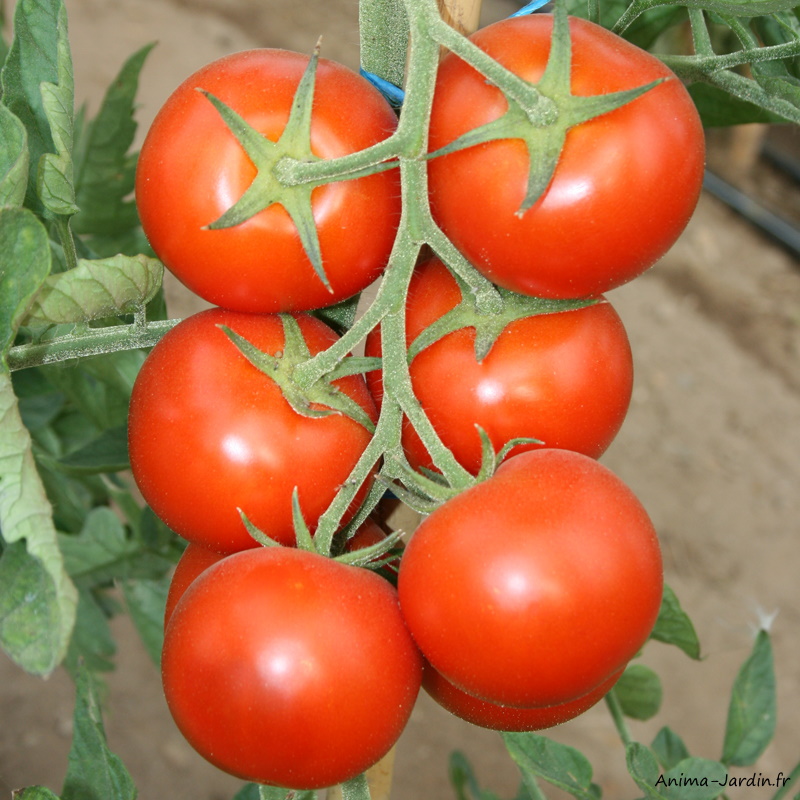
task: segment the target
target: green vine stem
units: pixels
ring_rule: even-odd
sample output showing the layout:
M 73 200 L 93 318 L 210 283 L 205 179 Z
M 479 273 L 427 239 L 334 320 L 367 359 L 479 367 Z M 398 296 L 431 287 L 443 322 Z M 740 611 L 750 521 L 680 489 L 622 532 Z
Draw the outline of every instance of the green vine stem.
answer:
M 604 701 L 611 715 L 616 729 L 624 745 L 627 747 L 633 742 L 633 738 L 628 728 L 620 702 L 613 688 L 605 696 Z

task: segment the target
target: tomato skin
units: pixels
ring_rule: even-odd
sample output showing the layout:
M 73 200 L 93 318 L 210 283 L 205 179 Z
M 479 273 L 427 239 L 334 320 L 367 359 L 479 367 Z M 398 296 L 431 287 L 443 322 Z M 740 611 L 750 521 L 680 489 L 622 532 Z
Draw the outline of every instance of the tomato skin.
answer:
M 170 582 L 166 602 L 164 618 L 164 626 L 166 627 L 177 603 L 194 580 L 209 567 L 222 559 L 225 555 L 196 543 L 189 542 L 177 563 Z
M 423 688 L 441 706 L 459 718 L 483 728 L 508 732 L 537 731 L 560 725 L 582 714 L 602 699 L 620 678 L 624 669 L 617 672 L 586 695 L 565 703 L 545 707 L 521 708 L 492 703 L 473 696 L 456 687 L 426 662 L 423 675 Z
M 231 555 L 202 573 L 178 602 L 166 631 L 162 660 L 162 677 L 166 699 L 178 727 L 196 750 L 214 765 L 243 779 L 297 789 L 323 788 L 350 779 L 378 761 L 393 745 L 404 728 L 420 688 L 423 662 L 401 618 L 395 588 L 368 570 L 346 566 L 315 554 L 291 548 L 259 548 Z
M 661 77 L 667 80 L 627 105 L 570 129 L 552 181 L 542 198 L 520 218 L 516 215 L 526 193 L 529 157 L 523 141 L 509 139 L 490 142 L 431 160 L 429 168 L 431 208 L 437 221 L 467 259 L 496 284 L 524 294 L 554 298 L 597 296 L 641 274 L 668 250 L 685 227 L 695 207 L 702 186 L 705 152 L 703 129 L 691 97 L 675 75 L 655 57 L 589 21 L 571 17 L 572 57 L 572 93 L 583 96 L 604 94 L 645 85 Z M 508 106 L 500 92 L 463 61 L 449 53 L 440 65 L 430 127 L 430 151 L 441 148 L 462 134 L 501 116 Z M 470 39 L 515 74 L 532 83 L 542 76 L 550 49 L 551 15 L 537 14 L 505 20 L 485 27 Z
M 315 273 L 303 249 L 295 225 L 283 207 L 275 204 L 238 226 L 217 230 L 206 229 L 241 198 L 255 176 L 255 167 L 212 104 L 197 88 L 202 88 L 219 98 L 269 139 L 276 141 L 286 125 L 294 94 L 309 58 L 302 54 L 266 48 L 232 54 L 207 65 L 181 83 L 159 111 L 143 143 L 137 167 L 136 197 L 143 228 L 158 257 L 191 290 L 214 305 L 250 312 L 301 311 L 332 304 L 358 293 L 379 276 L 386 264 L 399 220 L 400 200 L 397 170 L 315 188 L 312 203 L 325 271 L 333 291 L 329 292 Z M 321 58 L 318 65 L 311 130 L 312 149 L 319 158 L 329 159 L 361 150 L 390 136 L 398 121 L 390 106 L 368 81 L 341 65 Z
M 481 441 L 475 426 L 479 425 L 489 436 L 496 453 L 514 437 L 536 438 L 548 447 L 574 450 L 596 458 L 606 450 L 622 426 L 629 406 L 633 382 L 633 364 L 630 344 L 622 322 L 611 304 L 606 301 L 582 309 L 529 317 L 509 323 L 481 364 L 477 362 L 474 350 L 474 329 L 466 328 L 450 333 L 418 354 L 408 367 L 414 391 L 443 442 L 466 469 L 477 475 L 481 459 Z M 408 294 L 406 325 L 407 342 L 458 304 L 462 295 L 454 278 L 440 261 L 433 259 L 416 268 Z M 416 432 L 406 420 L 403 432 L 403 445 L 411 466 L 433 468 L 432 460 Z M 378 404 L 383 392 L 380 370 L 367 374 L 367 382 Z M 380 332 L 376 328 L 366 340 L 366 355 L 381 355 Z M 532 444 L 514 447 L 512 455 L 543 446 Z
M 291 503 L 292 491 L 296 485 L 304 518 L 312 530 L 372 438 L 364 426 L 338 413 L 314 419 L 298 415 L 285 400 L 277 384 L 248 361 L 218 326 L 226 325 L 264 351 L 273 354 L 284 349 L 283 327 L 278 315 L 256 315 L 211 308 L 187 318 L 165 335 L 148 356 L 134 384 L 129 413 L 129 449 L 132 472 L 144 497 L 157 515 L 180 536 L 224 554 L 256 546 L 236 510 L 240 508 L 254 525 L 282 544 L 294 544 Z M 312 355 L 330 346 L 338 336 L 314 316 L 298 315 L 296 319 Z M 362 377 L 352 375 L 334 382 L 374 419 L 377 413 Z
M 522 707 L 546 706 L 568 702 L 587 694 L 621 668 L 634 656 L 648 637 L 660 610 L 663 582 L 660 548 L 652 523 L 632 491 L 608 469 L 591 458 L 571 451 L 545 449 L 523 453 L 503 463 L 494 476 L 447 501 L 422 522 L 407 544 L 400 570 L 398 587 L 403 615 L 422 653 L 437 671 L 463 691 L 490 702 Z

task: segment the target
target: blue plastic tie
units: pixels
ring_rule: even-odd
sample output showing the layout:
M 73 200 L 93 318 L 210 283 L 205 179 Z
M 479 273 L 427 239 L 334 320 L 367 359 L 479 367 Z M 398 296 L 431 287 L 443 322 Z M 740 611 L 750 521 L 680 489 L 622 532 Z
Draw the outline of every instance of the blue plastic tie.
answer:
M 404 99 L 404 91 L 398 87 L 375 74 L 367 71 L 362 68 L 359 73 L 373 84 L 394 108 L 398 109 L 402 106 Z
M 509 17 L 517 17 L 531 14 L 539 10 L 551 0 L 533 0 L 528 3 L 517 11 L 509 15 Z

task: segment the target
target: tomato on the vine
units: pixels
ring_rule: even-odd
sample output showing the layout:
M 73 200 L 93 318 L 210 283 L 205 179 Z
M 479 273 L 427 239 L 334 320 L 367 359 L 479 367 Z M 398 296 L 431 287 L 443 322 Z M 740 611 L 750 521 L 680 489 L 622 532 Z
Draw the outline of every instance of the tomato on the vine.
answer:
M 597 296 L 641 274 L 665 253 L 685 227 L 695 207 L 702 185 L 705 152 L 703 131 L 698 112 L 683 84 L 659 59 L 597 25 L 579 18 L 570 18 L 572 49 L 571 94 L 590 97 L 635 88 L 663 78 L 663 82 L 620 108 L 570 128 L 549 187 L 529 211 L 518 213 L 526 193 L 529 170 L 529 151 L 520 139 L 495 140 L 432 159 L 429 166 L 430 196 L 434 217 L 466 258 L 497 285 L 525 294 L 554 298 Z M 499 90 L 457 56 L 448 53 L 439 67 L 430 127 L 430 148 L 432 153 L 467 132 L 501 117 L 509 105 Z M 475 32 L 471 40 L 513 73 L 534 84 L 542 77 L 550 50 L 552 16 L 537 14 L 500 21 Z
M 584 697 L 626 665 L 648 638 L 660 610 L 663 582 L 660 548 L 653 525 L 634 493 L 610 470 L 593 459 L 571 451 L 542 449 L 519 454 L 504 462 L 490 478 L 448 500 L 423 521 L 409 540 L 401 564 L 398 586 L 403 615 L 424 656 L 446 679 L 473 696 L 495 703 L 523 707 L 552 706 Z
M 292 493 L 296 486 L 304 519 L 312 530 L 347 478 L 373 436 L 361 423 L 340 413 L 311 418 L 297 413 L 285 398 L 276 382 L 251 363 L 219 326 L 224 324 L 266 353 L 275 354 L 285 348 L 284 329 L 279 315 L 257 315 L 211 308 L 183 320 L 159 341 L 142 366 L 132 393 L 129 416 L 129 449 L 132 472 L 144 497 L 157 515 L 180 536 L 225 553 L 256 546 L 241 518 L 240 509 L 255 526 L 282 544 L 293 544 Z M 326 324 L 309 315 L 296 315 L 296 321 L 312 355 L 330 346 L 338 337 Z M 335 380 L 334 385 L 355 401 L 374 422 L 377 415 L 363 377 L 354 375 Z
M 631 397 L 633 374 L 631 348 L 622 322 L 611 304 L 606 301 L 582 308 L 527 317 L 508 323 L 482 362 L 475 359 L 475 328 L 463 328 L 448 334 L 418 353 L 408 366 L 414 391 L 441 439 L 465 468 L 476 474 L 481 464 L 481 442 L 476 424 L 488 434 L 496 453 L 513 438 L 525 437 L 539 440 L 547 447 L 574 450 L 596 458 L 606 450 L 623 423 Z M 435 258 L 419 266 L 412 279 L 407 299 L 406 337 L 409 344 L 426 328 L 461 302 L 461 290 L 447 268 Z M 403 444 L 411 466 L 433 468 L 431 458 L 415 430 L 405 421 Z M 382 397 L 381 371 L 367 373 L 367 382 L 377 403 Z M 367 338 L 366 355 L 381 355 L 380 332 L 377 328 Z M 515 446 L 512 454 L 542 446 L 533 443 Z
M 285 129 L 298 84 L 310 57 L 284 50 L 266 48 L 240 52 L 215 60 L 185 80 L 170 96 L 154 120 L 141 149 L 136 176 L 136 197 L 143 229 L 159 258 L 192 291 L 215 305 L 250 312 L 300 311 L 330 305 L 356 294 L 377 278 L 385 267 L 399 221 L 400 199 L 397 169 L 315 187 L 311 201 L 323 265 L 331 290 L 317 276 L 286 207 L 276 203 L 231 228 L 208 229 L 245 194 L 257 170 L 215 107 L 198 89 L 212 93 L 265 137 L 275 142 Z M 391 107 L 368 81 L 340 64 L 320 58 L 317 69 L 311 124 L 311 150 L 319 159 L 331 159 L 362 150 L 390 136 L 398 122 Z
M 455 686 L 426 662 L 423 674 L 423 688 L 437 703 L 454 715 L 470 723 L 487 729 L 505 731 L 533 731 L 547 729 L 564 723 L 584 713 L 602 699 L 618 681 L 624 669 L 620 670 L 587 694 L 576 699 L 563 703 L 544 707 L 522 708 L 493 703 L 473 696 Z
M 422 659 L 401 617 L 395 589 L 385 580 L 365 569 L 343 565 L 323 556 L 293 548 L 271 547 L 237 552 L 209 568 L 194 581 L 177 604 L 166 629 L 162 660 L 163 687 L 170 710 L 185 738 L 204 757 L 219 768 L 247 780 L 296 789 L 322 788 L 353 778 L 382 758 L 399 738 L 411 712 L 421 684 Z

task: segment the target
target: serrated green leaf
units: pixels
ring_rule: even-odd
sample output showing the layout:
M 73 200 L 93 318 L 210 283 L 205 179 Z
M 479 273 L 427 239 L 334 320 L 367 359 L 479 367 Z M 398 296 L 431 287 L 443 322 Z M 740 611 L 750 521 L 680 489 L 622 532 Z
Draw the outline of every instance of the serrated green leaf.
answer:
M 665 585 L 659 614 L 654 628 L 650 635 L 652 639 L 677 646 L 690 657 L 694 659 L 700 659 L 700 644 L 693 624 L 688 616 L 681 607 L 677 597 L 672 589 Z
M 137 127 L 134 117 L 136 95 L 138 88 L 140 72 L 153 45 L 147 45 L 136 52 L 126 61 L 105 95 L 97 115 L 86 127 L 76 143 L 76 195 L 80 210 L 72 222 L 75 233 L 117 238 L 138 226 L 138 216 L 135 203 L 130 196 L 133 191 L 136 155 L 128 153 L 133 143 Z
M 92 677 L 87 669 L 80 669 L 76 679 L 76 690 L 77 696 L 73 722 L 73 738 L 68 760 L 68 769 L 62 793 L 62 800 L 135 800 L 137 792 L 130 775 L 119 758 L 108 749 L 99 701 Z
M 0 369 L 0 532 L 8 545 L 25 540 L 27 560 L 17 556 L 28 569 L 37 588 L 33 596 L 38 597 L 41 616 L 39 629 L 30 633 L 38 640 L 35 652 L 22 642 L 17 646 L 24 618 L 11 613 L 17 610 L 13 602 L 8 606 L 10 595 L 5 595 L 5 612 L 0 616 L 3 621 L 3 645 L 11 658 L 25 669 L 36 674 L 48 674 L 58 665 L 65 655 L 74 623 L 77 603 L 77 593 L 66 572 L 59 548 L 50 504 L 33 458 L 30 435 L 21 420 L 9 374 Z M 9 590 L 4 581 L 0 583 L 5 593 Z
M 666 769 L 671 769 L 681 761 L 689 757 L 689 751 L 681 738 L 673 731 L 669 727 L 665 726 L 659 730 L 651 745 L 653 751 L 656 755 L 660 764 Z
M 740 669 L 734 684 L 728 711 L 722 758 L 723 763 L 739 766 L 753 764 L 763 752 L 774 736 L 776 723 L 776 686 L 771 642 L 768 633 L 762 629 L 757 636 L 752 652 Z
M 123 582 L 123 592 L 130 616 L 151 659 L 156 666 L 160 664 L 164 633 L 164 618 L 167 595 L 169 587 L 169 579 L 166 577 L 156 580 L 143 579 Z
M 143 255 L 133 256 L 117 255 L 109 258 L 94 260 L 80 260 L 74 269 L 49 276 L 42 286 L 25 319 L 25 325 L 44 325 L 78 323 L 141 311 L 160 289 L 163 275 L 163 266 L 160 261 Z
M 625 670 L 619 681 L 615 685 L 612 691 L 615 693 L 625 715 L 638 720 L 646 720 L 652 718 L 660 709 L 663 693 L 661 681 L 657 674 L 647 666 L 640 664 L 631 664 Z
M 0 103 L 0 206 L 21 206 L 24 200 L 27 186 L 29 168 L 29 155 L 27 145 L 27 134 L 21 121 L 4 105 Z
M 39 163 L 42 156 L 55 150 L 49 122 L 44 109 L 40 87 L 44 83 L 58 83 L 58 51 L 60 31 L 66 24 L 65 12 L 62 0 L 21 0 L 16 4 L 14 18 L 14 37 L 0 77 L 4 104 L 18 117 L 26 128 L 30 153 L 29 166 L 30 173 L 26 196 L 26 204 L 35 211 L 42 212 L 44 207 L 36 191 Z
M 540 777 L 571 795 L 579 800 L 597 800 L 601 795 L 600 788 L 592 782 L 593 771 L 591 764 L 583 754 L 574 748 L 558 743 L 538 734 L 530 733 L 502 733 L 503 739 L 509 753 L 520 769 L 525 780 L 531 777 Z
M 73 216 L 78 210 L 75 200 L 74 169 L 72 157 L 74 134 L 74 77 L 67 28 L 66 10 L 62 4 L 57 17 L 57 36 L 56 59 L 57 82 L 43 82 L 40 86 L 42 105 L 48 123 L 55 151 L 43 154 L 39 163 L 37 173 L 37 191 L 46 209 L 56 216 Z
M 39 288 L 49 273 L 51 266 L 50 245 L 45 228 L 32 212 L 23 208 L 2 208 L 0 212 L 0 356 L 4 356 L 14 341 L 18 329 Z

